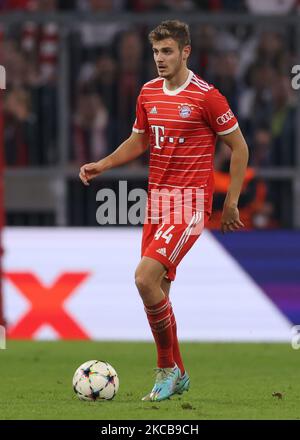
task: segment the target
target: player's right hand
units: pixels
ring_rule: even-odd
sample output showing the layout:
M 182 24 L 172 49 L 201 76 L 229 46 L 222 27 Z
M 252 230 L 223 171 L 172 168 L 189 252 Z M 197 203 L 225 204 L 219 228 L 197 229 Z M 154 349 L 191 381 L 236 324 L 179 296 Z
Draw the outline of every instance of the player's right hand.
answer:
M 236 204 L 231 206 L 224 203 L 224 205 L 221 220 L 221 230 L 223 234 L 227 232 L 233 232 L 245 226 L 242 222 L 239 217 L 239 211 Z
M 94 162 L 83 165 L 80 169 L 80 171 L 79 176 L 84 185 L 88 186 L 89 185 L 89 181 L 99 175 L 104 171 L 101 165 L 101 162 Z

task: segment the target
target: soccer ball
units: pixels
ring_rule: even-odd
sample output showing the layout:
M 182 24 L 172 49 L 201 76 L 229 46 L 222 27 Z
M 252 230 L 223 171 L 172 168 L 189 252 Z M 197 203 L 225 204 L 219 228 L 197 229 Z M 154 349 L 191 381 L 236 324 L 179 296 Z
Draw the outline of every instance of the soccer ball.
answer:
M 113 399 L 117 392 L 119 387 L 119 381 L 118 376 L 114 368 L 108 363 L 104 361 L 94 360 L 90 360 L 79 366 L 73 377 L 73 388 L 79 399 L 88 401 L 103 400 L 109 400 Z

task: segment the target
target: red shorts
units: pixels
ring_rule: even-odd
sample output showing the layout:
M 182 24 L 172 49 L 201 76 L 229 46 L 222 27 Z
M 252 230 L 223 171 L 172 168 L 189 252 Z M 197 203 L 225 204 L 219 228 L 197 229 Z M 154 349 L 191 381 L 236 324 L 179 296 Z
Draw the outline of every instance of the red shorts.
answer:
M 189 223 L 183 221 L 181 224 L 172 223 L 163 223 L 161 222 L 157 224 L 145 223 L 143 228 L 142 247 L 141 255 L 152 258 L 162 263 L 168 271 L 165 277 L 171 281 L 175 280 L 176 272 L 176 268 L 182 259 L 192 246 L 201 234 L 210 216 L 210 214 L 206 212 L 199 212 L 194 214 Z

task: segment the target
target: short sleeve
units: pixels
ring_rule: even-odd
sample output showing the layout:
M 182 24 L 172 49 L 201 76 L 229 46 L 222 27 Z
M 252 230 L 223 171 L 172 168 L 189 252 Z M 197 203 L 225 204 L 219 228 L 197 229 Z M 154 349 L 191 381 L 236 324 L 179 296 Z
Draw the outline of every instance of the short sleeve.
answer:
M 135 121 L 133 125 L 133 131 L 137 133 L 144 133 L 149 131 L 148 127 L 148 123 L 147 116 L 145 109 L 142 102 L 142 95 L 141 92 L 137 99 L 136 108 L 136 117 Z
M 217 135 L 224 135 L 228 134 L 232 132 L 238 128 L 238 123 L 236 118 L 229 106 L 227 99 L 219 92 L 219 90 L 214 88 L 207 93 L 205 101 L 204 111 L 205 119 L 212 129 Z

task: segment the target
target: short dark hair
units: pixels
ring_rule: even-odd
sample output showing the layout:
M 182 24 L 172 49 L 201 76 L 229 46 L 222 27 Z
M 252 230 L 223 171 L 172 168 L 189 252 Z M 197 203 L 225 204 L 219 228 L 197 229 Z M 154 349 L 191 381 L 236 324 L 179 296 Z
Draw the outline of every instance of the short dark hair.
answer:
M 187 45 L 191 45 L 190 31 L 188 24 L 185 23 L 178 20 L 168 20 L 164 21 L 149 33 L 148 37 L 151 44 L 155 42 L 160 41 L 167 38 L 171 38 L 178 42 L 180 51 Z

